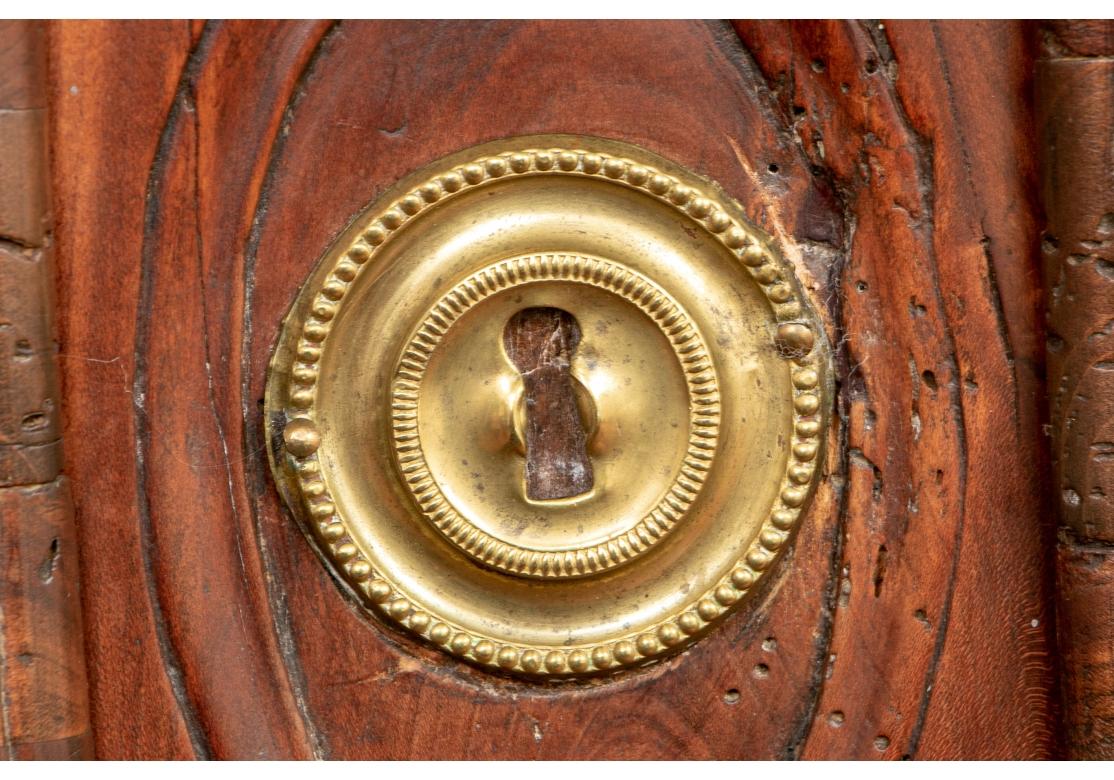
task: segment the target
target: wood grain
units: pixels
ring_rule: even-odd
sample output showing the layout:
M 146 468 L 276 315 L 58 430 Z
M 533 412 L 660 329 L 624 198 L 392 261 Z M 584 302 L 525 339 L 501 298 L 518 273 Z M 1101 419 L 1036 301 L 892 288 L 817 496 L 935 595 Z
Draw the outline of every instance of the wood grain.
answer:
M 1053 499 L 1058 506 L 1061 525 L 1058 557 L 1059 646 L 1061 650 L 1065 745 L 1069 757 L 1084 759 L 1114 759 L 1114 613 L 1114 450 L 1114 148 L 1114 22 L 1060 22 L 1042 24 L 1041 55 L 1037 70 L 1037 120 L 1041 144 L 1042 186 L 1046 220 L 1042 243 L 1048 319 L 1048 389 L 1050 405 L 1050 438 L 1054 471 Z
M 504 758 L 1044 757 L 1053 752 L 1053 715 L 1039 399 L 1042 365 L 1030 108 L 1024 87 L 1033 63 L 1021 26 L 816 23 L 719 23 L 430 22 L 59 24 L 52 26 L 52 146 L 58 221 L 66 438 L 84 443 L 66 454 L 76 490 L 98 755 L 159 757 Z M 655 668 L 602 683 L 533 685 L 498 678 L 451 661 L 364 617 L 322 566 L 274 491 L 266 465 L 260 408 L 266 367 L 282 316 L 319 255 L 352 217 L 399 177 L 461 147 L 513 134 L 578 132 L 635 142 L 712 177 L 780 242 L 824 312 L 840 355 L 840 400 L 826 476 L 803 528 L 757 600 L 696 647 Z
M 45 25 L 40 22 L 0 21 L 0 759 L 62 759 L 91 757 L 88 701 L 80 603 L 78 553 L 68 481 L 58 475 L 62 464 L 53 316 L 53 273 L 46 163 L 46 69 Z

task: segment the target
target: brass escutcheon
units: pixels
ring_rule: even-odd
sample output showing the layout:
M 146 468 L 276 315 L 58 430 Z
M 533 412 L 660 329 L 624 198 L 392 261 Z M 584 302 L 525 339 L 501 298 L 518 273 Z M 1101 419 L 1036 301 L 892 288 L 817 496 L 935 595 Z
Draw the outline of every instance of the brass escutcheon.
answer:
M 539 136 L 509 139 L 463 151 L 406 178 L 358 217 L 321 259 L 285 319 L 268 378 L 264 412 L 275 448 L 269 453 L 278 488 L 325 558 L 373 614 L 468 662 L 529 677 L 594 675 L 653 662 L 701 637 L 752 594 L 804 514 L 819 475 L 831 392 L 828 347 L 819 323 L 788 262 L 717 186 L 637 146 L 586 137 Z

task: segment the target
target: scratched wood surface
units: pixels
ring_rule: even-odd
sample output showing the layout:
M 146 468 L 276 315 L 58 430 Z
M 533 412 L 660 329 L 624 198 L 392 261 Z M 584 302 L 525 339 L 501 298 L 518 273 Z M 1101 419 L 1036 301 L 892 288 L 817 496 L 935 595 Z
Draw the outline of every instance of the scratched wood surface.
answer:
M 1040 411 L 1043 376 L 1029 83 L 1033 65 L 1026 27 L 1008 24 L 710 23 L 63 23 L 52 24 L 50 96 L 66 471 L 72 480 L 79 538 L 94 735 L 100 757 L 565 758 L 1035 758 L 1055 752 L 1047 519 Z M 781 240 L 825 315 L 841 372 L 828 472 L 801 533 L 760 597 L 714 634 L 666 664 L 600 684 L 529 685 L 489 676 L 446 659 L 365 618 L 332 581 L 274 492 L 264 456 L 261 414 L 264 374 L 281 317 L 318 256 L 349 219 L 400 176 L 461 147 L 509 135 L 547 132 L 605 135 L 642 145 L 718 180 L 754 220 Z

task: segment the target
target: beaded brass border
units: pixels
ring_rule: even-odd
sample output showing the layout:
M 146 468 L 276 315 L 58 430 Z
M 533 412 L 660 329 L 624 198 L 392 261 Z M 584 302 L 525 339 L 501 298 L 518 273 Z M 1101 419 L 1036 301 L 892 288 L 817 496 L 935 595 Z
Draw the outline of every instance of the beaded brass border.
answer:
M 404 349 L 396 370 L 392 396 L 392 427 L 397 463 L 404 481 L 424 515 L 459 548 L 488 565 L 517 575 L 540 578 L 569 578 L 599 573 L 631 560 L 654 546 L 685 514 L 699 493 L 714 456 L 718 436 L 720 407 L 717 377 L 702 336 L 681 305 L 646 277 L 615 262 L 578 254 L 547 254 L 516 257 L 490 265 L 457 284 L 435 304 Z M 541 551 L 517 546 L 489 535 L 462 517 L 440 490 L 430 472 L 420 444 L 417 415 L 420 386 L 429 359 L 444 334 L 469 309 L 491 295 L 525 284 L 551 280 L 584 283 L 609 291 L 638 306 L 660 328 L 672 346 L 686 377 L 690 401 L 689 447 L 680 472 L 653 510 L 631 529 L 592 546 L 553 551 Z
M 816 346 L 824 341 L 803 301 L 791 268 L 775 252 L 765 237 L 712 195 L 648 164 L 623 156 L 581 149 L 531 148 L 486 155 L 426 180 L 370 219 L 326 275 L 304 319 L 287 390 L 286 425 L 283 434 L 287 455 L 297 474 L 296 486 L 328 558 L 369 605 L 389 620 L 458 657 L 480 665 L 533 676 L 578 676 L 645 664 L 688 643 L 704 633 L 754 587 L 789 538 L 816 483 L 825 411 L 820 397 L 826 386 L 827 356 Z M 379 247 L 417 215 L 466 190 L 517 175 L 561 175 L 594 177 L 637 190 L 671 206 L 717 239 L 741 261 L 771 304 L 777 330 L 770 335 L 781 356 L 792 363 L 794 436 L 779 495 L 755 539 L 731 572 L 669 619 L 636 633 L 605 643 L 544 648 L 508 643 L 465 629 L 422 608 L 373 567 L 358 551 L 323 482 L 316 451 L 321 439 L 313 421 L 314 391 L 318 376 L 317 364 L 338 308 L 349 287 Z

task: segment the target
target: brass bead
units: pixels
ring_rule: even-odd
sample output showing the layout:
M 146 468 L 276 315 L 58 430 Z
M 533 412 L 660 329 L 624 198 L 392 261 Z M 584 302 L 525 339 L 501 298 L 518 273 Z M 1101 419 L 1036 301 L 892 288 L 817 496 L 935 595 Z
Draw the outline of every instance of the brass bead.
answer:
M 283 432 L 283 438 L 287 451 L 295 457 L 303 458 L 313 454 L 319 448 L 321 441 L 320 434 L 312 420 L 305 418 L 295 418 L 287 422 Z
M 782 355 L 788 357 L 798 357 L 809 353 L 814 345 L 814 334 L 808 326 L 800 323 L 783 323 L 778 326 L 776 341 L 777 346 Z

